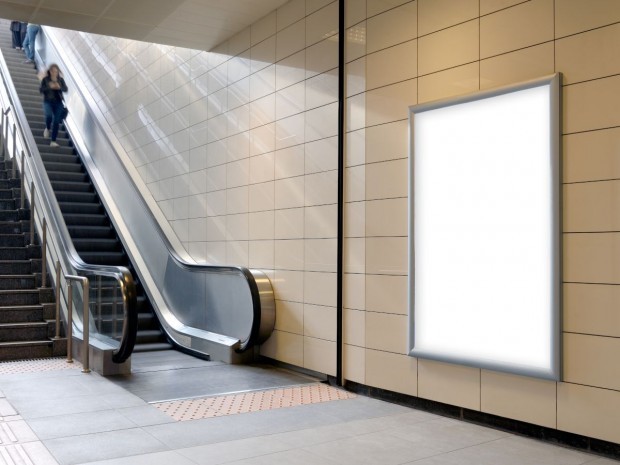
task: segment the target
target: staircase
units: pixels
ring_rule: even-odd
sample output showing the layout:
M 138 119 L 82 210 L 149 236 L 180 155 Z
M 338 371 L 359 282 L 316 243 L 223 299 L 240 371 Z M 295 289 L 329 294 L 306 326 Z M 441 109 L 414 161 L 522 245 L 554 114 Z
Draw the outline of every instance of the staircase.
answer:
M 49 287 L 41 288 L 41 246 L 30 243 L 29 209 L 20 209 L 20 179 L 9 179 L 12 166 L 10 162 L 0 162 L 0 361 L 34 358 L 42 358 L 66 355 L 66 338 L 55 339 L 55 303 L 53 290 Z
M 39 92 L 39 80 L 32 64 L 26 64 L 23 52 L 12 49 L 8 20 L 0 20 L 0 46 L 30 127 L 36 142 L 70 235 L 76 250 L 84 262 L 94 264 L 124 266 L 132 271 L 136 285 L 139 314 L 139 327 L 134 351 L 167 350 L 172 348 L 165 335 L 142 286 L 128 258 L 80 157 L 62 124 L 56 141 L 61 147 L 50 147 L 50 140 L 43 137 L 45 126 L 42 100 L 42 96 Z

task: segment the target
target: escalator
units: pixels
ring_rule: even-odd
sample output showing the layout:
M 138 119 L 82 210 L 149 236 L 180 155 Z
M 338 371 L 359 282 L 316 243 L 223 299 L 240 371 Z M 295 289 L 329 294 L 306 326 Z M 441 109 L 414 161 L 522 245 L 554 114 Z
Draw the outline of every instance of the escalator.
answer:
M 81 58 L 67 59 L 72 53 L 71 46 L 59 39 L 60 30 L 43 27 L 37 38 L 36 63 L 58 63 L 69 88 L 66 98 L 70 113 L 57 139 L 60 147 L 50 147 L 49 140 L 43 137 L 43 111 L 38 79 L 32 65 L 26 64 L 21 52 L 10 49 L 8 33 L 0 42 L 5 59 L 0 61 L 0 76 L 4 82 L 9 108 L 13 107 L 25 150 L 28 154 L 26 166 L 35 182 L 47 216 L 53 224 L 56 255 L 47 259 L 52 265 L 61 256 L 64 277 L 77 274 L 88 278 L 83 289 L 90 297 L 91 331 L 109 347 L 117 347 L 111 361 L 120 364 L 130 355 L 136 338 L 135 350 L 157 350 L 173 348 L 204 358 L 232 363 L 244 363 L 253 360 L 258 353 L 255 349 L 270 336 L 275 326 L 275 299 L 270 280 L 263 271 L 232 265 L 197 264 L 184 250 L 148 189 L 143 184 L 123 145 L 118 140 L 85 81 L 86 70 L 77 68 Z M 44 217 L 39 214 L 39 229 L 44 228 Z M 167 96 L 162 95 L 162 105 L 168 105 Z M 121 290 L 121 302 L 118 306 L 117 290 Z M 86 308 L 88 299 L 80 297 Z
M 0 26 L 0 46 L 20 101 L 38 148 L 63 217 L 75 248 L 82 260 L 88 264 L 123 266 L 130 270 L 134 278 L 136 285 L 138 316 L 138 329 L 134 351 L 168 350 L 173 347 L 162 328 L 154 312 L 153 308 L 106 211 L 83 163 L 75 148 L 70 136 L 63 124 L 60 129 L 57 142 L 61 147 L 50 147 L 50 140 L 42 136 L 45 128 L 42 100 L 42 96 L 39 92 L 39 79 L 33 65 L 26 63 L 23 52 L 11 48 L 10 30 Z M 96 324 L 101 325 L 111 324 L 104 317 Z

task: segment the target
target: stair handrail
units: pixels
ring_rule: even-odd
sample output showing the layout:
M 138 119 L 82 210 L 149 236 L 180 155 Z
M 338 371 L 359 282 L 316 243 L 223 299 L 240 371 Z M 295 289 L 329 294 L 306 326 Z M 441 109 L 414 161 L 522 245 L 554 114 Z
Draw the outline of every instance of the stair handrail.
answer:
M 124 317 L 123 332 L 119 346 L 113 351 L 112 360 L 116 363 L 124 363 L 131 354 L 135 343 L 137 327 L 137 303 L 135 282 L 131 273 L 126 267 L 118 266 L 89 264 L 83 261 L 75 249 L 62 215 L 33 135 L 26 118 L 8 69 L 4 56 L 0 49 L 0 74 L 2 81 L 0 99 L 7 104 L 8 110 L 3 115 L 6 133 L 3 143 L 3 152 L 8 144 L 8 111 L 13 108 L 13 141 L 14 153 L 11 157 L 17 164 L 16 150 L 18 139 L 27 156 L 25 165 L 20 166 L 20 174 L 24 180 L 29 172 L 31 182 L 40 187 L 36 190 L 43 213 L 50 221 L 50 231 L 63 274 L 78 274 L 82 276 L 103 276 L 115 279 L 121 291 Z M 56 282 L 57 300 L 64 291 L 60 282 Z M 28 193 L 26 189 L 22 194 L 22 201 Z M 37 226 L 33 216 L 31 227 Z M 31 204 L 35 202 L 35 198 L 29 198 Z M 15 130 L 19 129 L 19 138 Z M 44 262 L 48 258 L 43 256 Z
M 204 272 L 209 271 L 228 272 L 242 275 L 246 281 L 251 294 L 254 318 L 252 322 L 252 327 L 247 338 L 239 341 L 236 351 L 243 352 L 258 344 L 263 342 L 270 336 L 275 324 L 275 300 L 272 286 L 266 274 L 261 271 L 240 266 L 215 265 L 192 263 L 180 255 L 176 247 L 172 245 L 170 239 L 163 229 L 161 223 L 155 219 L 157 234 L 168 249 L 169 255 L 174 261 L 178 267 L 195 272 Z M 106 134 L 111 145 L 115 151 L 114 155 L 118 157 L 125 168 L 129 172 L 127 162 L 118 155 L 118 142 L 111 137 L 110 132 L 103 127 L 99 117 L 94 117 L 95 124 Z M 132 176 L 129 176 L 131 182 L 145 211 L 149 212 L 156 219 L 156 214 L 143 195 Z M 92 112 L 100 111 L 83 83 L 75 81 L 83 98 L 88 101 Z M 60 53 L 55 58 L 69 74 L 79 76 L 73 63 L 64 59 L 65 54 Z M 57 50 L 63 50 L 64 45 L 53 33 L 49 34 L 50 28 L 43 28 L 42 31 L 46 41 L 49 40 Z M 89 162 L 83 157 L 86 167 L 90 170 Z M 74 137 L 74 141 L 79 147 L 79 137 Z

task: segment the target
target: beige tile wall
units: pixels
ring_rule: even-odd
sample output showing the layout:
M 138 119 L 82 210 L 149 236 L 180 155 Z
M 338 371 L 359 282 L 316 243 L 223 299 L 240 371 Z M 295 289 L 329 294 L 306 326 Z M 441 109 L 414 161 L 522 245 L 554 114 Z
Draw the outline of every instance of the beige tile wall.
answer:
M 620 349 L 620 314 L 617 310 L 620 299 L 620 220 L 617 212 L 620 200 L 620 92 L 620 57 L 617 45 L 620 41 L 620 2 L 613 0 L 461 0 L 369 1 L 348 0 L 347 76 L 351 86 L 348 109 L 355 105 L 356 115 L 348 120 L 347 165 L 356 167 L 355 194 L 347 198 L 345 212 L 352 236 L 364 241 L 365 273 L 352 272 L 345 281 L 345 342 L 345 378 L 365 384 L 620 443 L 615 406 L 620 405 L 620 377 L 614 361 Z M 408 106 L 548 75 L 563 72 L 563 193 L 564 258 L 563 317 L 564 343 L 563 358 L 564 382 L 559 383 L 407 357 L 407 272 Z M 366 31 L 365 43 L 350 38 L 358 31 Z M 364 292 L 364 297 L 355 297 L 350 285 Z M 361 253 L 357 242 L 351 254 Z

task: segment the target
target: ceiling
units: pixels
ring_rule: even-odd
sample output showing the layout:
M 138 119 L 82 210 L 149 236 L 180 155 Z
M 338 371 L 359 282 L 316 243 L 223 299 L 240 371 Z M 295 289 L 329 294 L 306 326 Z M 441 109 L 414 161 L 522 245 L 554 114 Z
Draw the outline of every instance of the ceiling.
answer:
M 98 34 L 171 45 L 201 50 L 209 50 L 245 28 L 285 3 L 288 0 L 0 0 L 0 17 L 11 20 L 17 20 Z

